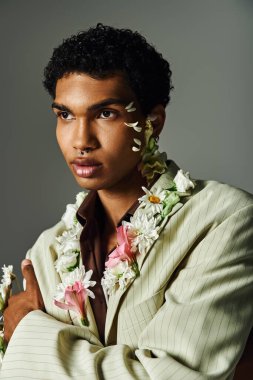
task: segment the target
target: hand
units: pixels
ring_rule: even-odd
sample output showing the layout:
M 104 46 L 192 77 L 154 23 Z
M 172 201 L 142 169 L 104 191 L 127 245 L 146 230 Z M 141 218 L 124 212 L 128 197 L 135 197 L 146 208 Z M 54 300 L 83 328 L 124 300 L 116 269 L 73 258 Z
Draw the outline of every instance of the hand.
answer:
M 37 310 L 45 310 L 43 299 L 40 290 L 34 271 L 31 260 L 26 259 L 21 262 L 21 268 L 23 276 L 26 281 L 26 290 L 10 297 L 8 301 L 8 305 L 4 311 L 4 339 L 6 343 L 8 343 L 15 329 L 18 324 L 30 311 Z

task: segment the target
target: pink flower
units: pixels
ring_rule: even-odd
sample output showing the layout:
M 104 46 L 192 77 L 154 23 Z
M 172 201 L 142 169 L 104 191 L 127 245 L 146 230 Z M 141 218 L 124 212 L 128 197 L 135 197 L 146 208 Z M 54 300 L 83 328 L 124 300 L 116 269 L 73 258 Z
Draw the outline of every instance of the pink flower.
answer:
M 109 255 L 109 260 L 104 265 L 108 268 L 112 268 L 114 267 L 119 263 L 123 261 L 128 261 L 129 263 L 133 262 L 134 254 L 131 250 L 131 240 L 128 235 L 127 232 L 127 228 L 123 226 L 121 226 L 117 228 L 117 239 L 118 245 L 113 252 Z
M 67 310 L 71 310 L 75 312 L 81 316 L 81 323 L 87 326 L 88 324 L 88 320 L 87 318 L 85 304 L 88 294 L 86 289 L 81 281 L 77 281 L 72 285 L 70 285 L 65 288 L 64 298 L 65 302 L 61 302 L 61 301 L 55 299 L 54 301 L 55 305 L 62 309 Z

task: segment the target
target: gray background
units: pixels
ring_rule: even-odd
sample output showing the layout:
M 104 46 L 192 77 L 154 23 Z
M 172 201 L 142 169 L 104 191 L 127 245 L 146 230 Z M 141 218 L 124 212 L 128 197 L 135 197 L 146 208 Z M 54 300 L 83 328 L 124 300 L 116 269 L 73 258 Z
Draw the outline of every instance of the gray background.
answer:
M 171 63 L 175 88 L 167 113 L 166 125 L 161 140 L 161 148 L 183 168 L 190 171 L 192 177 L 221 180 L 253 193 L 252 162 L 252 151 L 253 29 L 253 1 L 247 0 L 135 0 L 63 1 L 51 0 L 0 0 L 1 108 L 1 161 L 2 165 L 1 182 L 1 255 L 0 264 L 14 264 L 17 273 L 22 258 L 41 232 L 56 223 L 64 211 L 66 203 L 71 203 L 79 189 L 64 162 L 55 140 L 55 118 L 50 109 L 51 100 L 42 87 L 42 72 L 55 47 L 65 38 L 100 22 L 119 27 L 128 27 L 144 34 Z

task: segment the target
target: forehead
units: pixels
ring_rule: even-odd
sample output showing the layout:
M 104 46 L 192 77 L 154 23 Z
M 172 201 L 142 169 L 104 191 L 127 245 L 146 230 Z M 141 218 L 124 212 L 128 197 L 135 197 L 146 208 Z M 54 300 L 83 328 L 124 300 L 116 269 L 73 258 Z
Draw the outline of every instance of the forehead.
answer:
M 95 79 L 84 73 L 70 73 L 57 81 L 55 101 L 70 106 L 79 106 L 90 105 L 109 98 L 119 98 L 126 102 L 131 101 L 137 101 L 136 97 L 133 91 L 132 91 L 125 78 L 122 74 L 116 74 L 110 77 L 101 79 Z

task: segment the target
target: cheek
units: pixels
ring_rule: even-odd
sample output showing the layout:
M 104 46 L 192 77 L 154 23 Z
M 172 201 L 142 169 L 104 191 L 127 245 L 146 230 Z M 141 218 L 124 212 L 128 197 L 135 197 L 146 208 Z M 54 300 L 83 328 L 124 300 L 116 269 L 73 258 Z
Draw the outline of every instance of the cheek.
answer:
M 56 130 L 56 139 L 61 150 L 65 158 L 66 157 L 67 149 L 67 145 L 68 147 L 66 135 L 67 134 L 63 133 L 63 129 L 57 125 Z
M 134 142 L 134 138 L 138 138 L 140 140 L 144 140 L 135 132 L 130 130 L 125 133 L 121 135 L 117 135 L 117 138 L 108 141 L 107 151 L 109 158 L 110 156 L 110 161 L 113 166 L 119 166 L 123 169 L 125 167 L 134 167 L 139 162 L 141 158 L 141 154 L 142 146 L 140 147 L 140 151 L 135 152 L 131 149 L 135 146 L 137 147 L 136 143 Z

